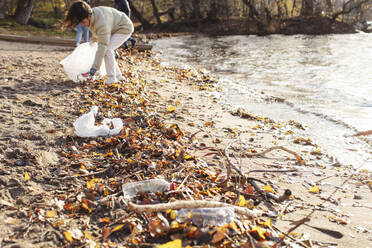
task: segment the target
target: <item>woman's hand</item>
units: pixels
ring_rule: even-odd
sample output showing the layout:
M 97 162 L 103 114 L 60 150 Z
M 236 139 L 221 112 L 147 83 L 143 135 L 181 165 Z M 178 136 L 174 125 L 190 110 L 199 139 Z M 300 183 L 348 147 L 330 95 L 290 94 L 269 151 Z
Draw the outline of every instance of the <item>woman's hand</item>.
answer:
M 93 68 L 91 68 L 89 72 L 83 73 L 82 76 L 88 81 L 92 81 L 95 74 L 97 70 Z

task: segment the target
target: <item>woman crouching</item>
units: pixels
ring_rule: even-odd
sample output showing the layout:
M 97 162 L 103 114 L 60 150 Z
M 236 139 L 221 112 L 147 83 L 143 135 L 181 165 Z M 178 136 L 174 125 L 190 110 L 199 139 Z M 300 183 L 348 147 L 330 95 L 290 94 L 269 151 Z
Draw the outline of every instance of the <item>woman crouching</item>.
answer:
M 126 14 L 110 7 L 101 6 L 92 8 L 86 3 L 83 1 L 77 1 L 72 4 L 68 11 L 66 18 L 64 19 L 63 26 L 64 29 L 71 29 L 80 24 L 83 26 L 88 27 L 92 33 L 93 39 L 98 41 L 98 46 L 94 61 L 89 73 L 89 80 L 93 77 L 96 72 L 101 66 L 103 60 L 104 60 L 108 78 L 105 82 L 105 84 L 111 84 L 125 79 L 120 70 L 115 59 L 115 50 L 121 46 L 132 34 L 134 30 L 133 24 Z

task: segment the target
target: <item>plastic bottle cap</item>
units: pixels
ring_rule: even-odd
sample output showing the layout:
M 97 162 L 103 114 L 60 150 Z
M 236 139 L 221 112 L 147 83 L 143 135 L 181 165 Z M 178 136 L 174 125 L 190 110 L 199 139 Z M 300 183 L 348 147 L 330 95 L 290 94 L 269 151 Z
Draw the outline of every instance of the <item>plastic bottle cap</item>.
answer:
M 176 184 L 172 183 L 170 185 L 170 190 L 175 190 L 175 185 Z

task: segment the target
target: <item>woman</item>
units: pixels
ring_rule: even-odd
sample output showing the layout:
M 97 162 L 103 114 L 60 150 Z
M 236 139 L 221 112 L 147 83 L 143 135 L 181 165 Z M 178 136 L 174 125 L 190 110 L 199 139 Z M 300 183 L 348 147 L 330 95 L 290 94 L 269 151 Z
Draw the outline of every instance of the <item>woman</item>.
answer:
M 63 28 L 66 29 L 73 28 L 79 24 L 88 28 L 92 33 L 94 40 L 98 40 L 98 47 L 92 67 L 89 72 L 88 80 L 91 80 L 95 73 L 101 66 L 103 60 L 104 60 L 108 78 L 105 82 L 105 84 L 112 84 L 124 79 L 115 59 L 114 51 L 122 45 L 131 35 L 134 29 L 133 24 L 126 14 L 110 7 L 106 7 L 102 6 L 93 8 L 83 1 L 77 1 L 72 4 L 63 23 Z

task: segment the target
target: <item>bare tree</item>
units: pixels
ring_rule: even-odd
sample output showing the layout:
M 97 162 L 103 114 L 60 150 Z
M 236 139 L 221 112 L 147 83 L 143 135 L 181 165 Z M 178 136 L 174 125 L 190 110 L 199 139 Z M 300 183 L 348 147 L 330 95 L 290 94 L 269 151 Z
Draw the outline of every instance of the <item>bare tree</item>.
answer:
M 132 1 L 133 0 L 128 0 L 131 9 L 135 18 L 140 22 L 141 22 L 143 28 L 146 29 L 151 27 L 151 25 L 142 15 L 137 9 L 134 5 Z
M 150 0 L 153 8 L 153 12 L 158 24 L 161 24 L 161 21 L 159 13 L 155 0 Z
M 5 0 L 0 0 L 0 19 L 4 19 L 5 17 Z
M 19 0 L 17 6 L 15 13 L 15 20 L 21 24 L 26 25 L 28 21 L 31 16 L 32 11 L 35 1 L 36 0 Z
M 313 15 L 314 11 L 314 0 L 302 0 L 301 13 L 302 16 L 309 16 Z

